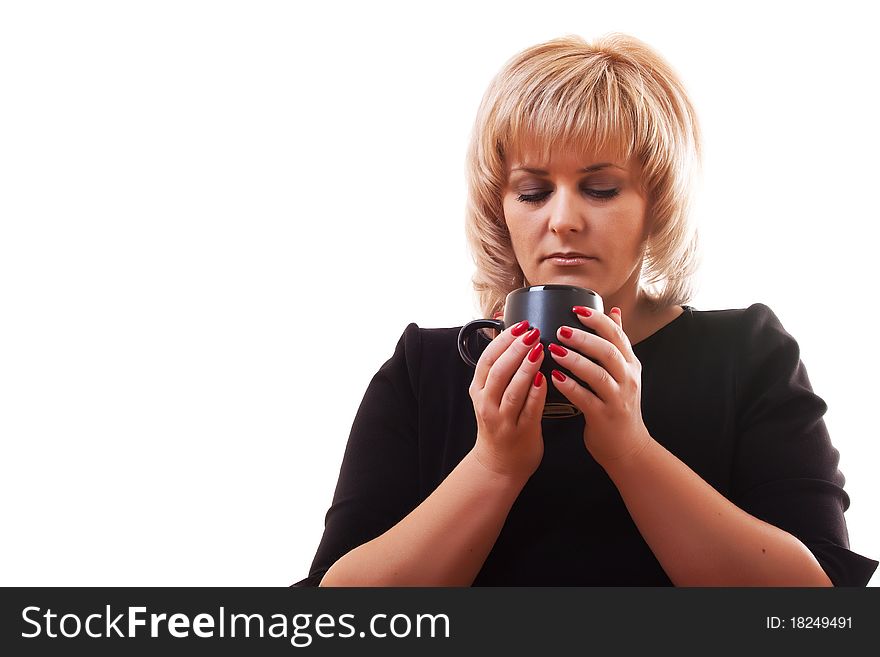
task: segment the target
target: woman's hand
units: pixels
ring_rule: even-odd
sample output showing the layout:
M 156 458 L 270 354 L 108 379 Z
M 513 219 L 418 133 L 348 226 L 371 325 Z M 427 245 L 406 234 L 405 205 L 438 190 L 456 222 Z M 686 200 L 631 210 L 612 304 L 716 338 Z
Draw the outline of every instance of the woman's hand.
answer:
M 553 384 L 585 415 L 584 443 L 591 455 L 603 467 L 611 462 L 629 458 L 641 451 L 652 439 L 644 424 L 641 414 L 641 364 L 634 354 L 630 341 L 622 329 L 622 321 L 619 308 L 612 308 L 610 317 L 594 310 L 589 317 L 579 313 L 577 307 L 575 311 L 583 325 L 595 331 L 596 335 L 574 327 L 560 327 L 556 338 L 570 350 L 561 349 L 555 344 L 550 345 L 552 358 L 592 388 L 592 392 L 554 369 Z
M 473 451 L 478 461 L 493 472 L 525 481 L 535 472 L 543 457 L 544 448 L 541 421 L 548 386 L 539 370 L 544 355 L 538 328 L 527 332 L 528 322 L 522 322 L 502 332 L 487 346 L 477 363 L 473 380 L 469 389 L 479 430 Z

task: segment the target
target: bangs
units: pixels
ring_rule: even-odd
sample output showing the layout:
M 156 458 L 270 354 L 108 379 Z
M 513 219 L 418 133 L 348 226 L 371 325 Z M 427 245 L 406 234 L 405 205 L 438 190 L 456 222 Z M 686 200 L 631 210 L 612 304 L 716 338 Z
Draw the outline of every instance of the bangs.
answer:
M 637 136 L 646 132 L 642 129 L 645 122 L 630 96 L 615 83 L 613 70 L 603 66 L 597 76 L 585 76 L 579 71 L 564 79 L 535 79 L 529 84 L 503 91 L 499 96 L 507 99 L 497 113 L 495 125 L 496 146 L 502 158 L 521 156 L 525 151 L 538 154 L 544 163 L 548 161 L 552 152 L 573 151 L 582 154 L 602 153 L 626 162 L 638 149 Z

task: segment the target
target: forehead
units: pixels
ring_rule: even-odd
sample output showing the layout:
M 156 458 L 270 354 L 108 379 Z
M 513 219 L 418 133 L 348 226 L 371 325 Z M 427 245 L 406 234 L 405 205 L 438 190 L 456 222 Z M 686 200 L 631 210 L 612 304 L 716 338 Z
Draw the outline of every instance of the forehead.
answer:
M 634 159 L 625 147 L 619 144 L 585 144 L 563 143 L 549 144 L 531 140 L 508 146 L 504 159 L 508 173 L 515 168 L 524 167 L 555 170 L 578 169 L 606 162 L 632 171 L 636 168 Z
M 511 155 L 506 161 L 506 167 L 508 175 L 520 172 L 523 169 L 529 169 L 528 173 L 535 173 L 541 176 L 543 172 L 570 173 L 590 173 L 594 171 L 609 171 L 619 173 L 625 172 L 636 175 L 639 169 L 633 157 L 628 158 L 612 150 L 592 151 L 585 152 L 573 149 L 566 149 L 553 151 L 546 153 L 539 150 L 532 151 L 524 150 Z

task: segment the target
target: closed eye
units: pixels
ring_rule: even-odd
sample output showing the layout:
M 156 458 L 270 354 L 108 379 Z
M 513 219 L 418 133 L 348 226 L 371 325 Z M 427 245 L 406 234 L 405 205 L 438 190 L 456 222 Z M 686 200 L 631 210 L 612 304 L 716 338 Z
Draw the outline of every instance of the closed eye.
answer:
M 602 200 L 608 200 L 618 195 L 620 190 L 617 187 L 612 189 L 588 189 L 582 190 L 587 194 L 595 198 Z M 517 201 L 525 203 L 536 204 L 540 203 L 550 195 L 551 191 L 544 191 L 533 194 L 521 194 L 517 196 Z

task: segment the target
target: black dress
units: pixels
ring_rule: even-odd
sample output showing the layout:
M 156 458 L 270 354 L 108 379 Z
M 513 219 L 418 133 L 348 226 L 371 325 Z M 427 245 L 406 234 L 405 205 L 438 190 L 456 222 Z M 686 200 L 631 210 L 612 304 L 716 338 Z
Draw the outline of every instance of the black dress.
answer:
M 879 563 L 850 551 L 844 513 L 850 503 L 838 465 L 839 451 L 832 445 L 824 422 L 825 402 L 813 392 L 797 344 L 766 305 L 756 303 L 745 309 L 699 311 L 687 305 L 677 318 L 633 347 L 642 367 L 642 416 L 650 435 L 739 508 L 794 535 L 811 550 L 835 586 L 865 586 Z M 412 322 L 405 329 L 392 356 L 373 377 L 354 420 L 324 532 L 308 576 L 293 586 L 317 586 L 331 565 L 350 550 L 384 533 L 423 501 L 447 476 L 475 444 L 477 425 L 468 389 L 475 372 L 460 359 L 457 349 L 459 327 L 422 329 Z M 584 417 L 580 416 L 542 420 L 545 453 L 541 464 L 520 492 L 473 586 L 668 586 L 672 583 L 640 534 L 614 484 L 583 445 Z M 490 340 L 477 330 L 471 337 L 471 354 L 480 354 Z

